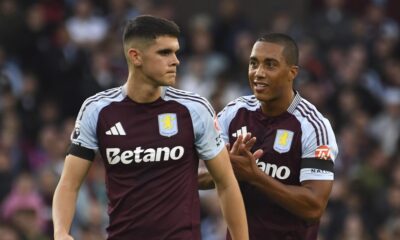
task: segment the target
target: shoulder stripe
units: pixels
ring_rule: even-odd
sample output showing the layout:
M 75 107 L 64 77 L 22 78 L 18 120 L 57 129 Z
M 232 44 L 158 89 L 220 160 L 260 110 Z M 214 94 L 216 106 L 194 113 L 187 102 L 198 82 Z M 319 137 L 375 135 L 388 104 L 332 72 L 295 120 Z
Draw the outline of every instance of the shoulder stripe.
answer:
M 211 116 L 212 117 L 214 117 L 214 112 L 207 102 L 202 98 L 197 96 L 193 96 L 170 91 L 166 91 L 165 95 L 174 99 L 185 99 L 200 103 L 201 104 L 207 109 Z
M 237 100 L 232 101 L 226 105 L 227 107 L 236 105 L 240 102 L 244 103 L 249 106 L 251 107 L 255 107 L 258 106 L 259 102 L 258 100 L 254 98 L 255 99 L 247 99 L 243 97 L 240 97 L 236 99 Z
M 253 95 L 252 96 L 248 95 L 250 96 L 243 96 L 236 99 L 230 102 L 218 113 L 218 117 L 224 112 L 231 108 L 231 107 L 238 106 L 238 108 L 245 108 L 248 110 L 254 110 L 255 107 L 259 107 L 260 103 L 258 99 Z
M 170 91 L 176 94 L 176 95 L 183 96 L 192 97 L 204 102 L 204 104 L 208 106 L 208 108 L 212 111 L 210 112 L 214 112 L 213 108 L 209 102 L 203 97 L 195 93 L 181 90 L 170 87 L 166 90 L 169 91 Z
M 85 102 L 88 102 L 97 98 L 99 98 L 103 96 L 107 96 L 112 94 L 117 91 L 120 90 L 121 87 L 115 87 L 117 88 L 112 88 L 98 93 L 86 99 L 84 103 L 85 105 Z
M 107 91 L 101 92 L 85 100 L 85 101 L 82 105 L 82 107 L 78 115 L 77 119 L 81 120 L 83 113 L 86 109 L 91 103 L 96 102 L 104 98 L 113 98 L 119 95 L 120 93 L 121 87 L 117 87 L 119 88 L 109 89 L 107 93 Z
M 92 102 L 94 102 L 102 98 L 110 96 L 118 92 L 118 89 L 115 89 L 115 90 L 107 92 L 107 93 L 105 92 L 99 93 L 85 100 L 84 104 L 88 105 L 89 104 Z
M 321 145 L 321 142 L 319 133 L 316 125 L 312 119 L 311 120 L 310 114 L 306 114 L 303 109 L 302 110 L 300 105 L 299 104 L 296 108 L 296 110 L 298 110 L 301 115 L 309 121 L 307 122 L 310 122 L 314 129 L 317 139 L 317 144 L 318 146 Z
M 180 93 L 187 95 L 196 96 L 200 96 L 198 95 L 197 94 L 192 92 L 186 91 L 179 89 L 171 87 L 168 87 L 167 90 L 175 92 Z
M 224 108 L 224 109 L 220 111 L 217 115 L 218 119 L 222 114 L 222 113 L 226 111 L 226 108 Z
M 250 99 L 243 97 L 241 97 L 237 98 L 241 101 L 248 103 L 254 104 L 252 103 L 258 103 L 258 100 L 254 98 L 250 98 Z
M 316 112 L 307 102 L 303 101 L 301 101 L 300 104 L 301 105 L 307 110 L 308 110 L 307 112 L 311 113 L 311 117 L 315 120 L 321 129 L 323 137 L 324 137 L 324 144 L 329 144 L 329 141 L 327 129 L 323 120 L 318 116 Z

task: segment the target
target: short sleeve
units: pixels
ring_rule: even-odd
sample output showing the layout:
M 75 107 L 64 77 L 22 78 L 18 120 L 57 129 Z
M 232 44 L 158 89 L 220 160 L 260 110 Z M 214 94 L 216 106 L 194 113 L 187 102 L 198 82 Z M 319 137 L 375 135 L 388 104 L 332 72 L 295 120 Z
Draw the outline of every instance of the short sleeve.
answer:
M 335 160 L 338 154 L 338 148 L 333 130 L 329 122 L 326 118 L 323 118 L 321 122 L 320 128 L 314 128 L 310 125 L 303 125 L 302 148 L 302 163 L 300 175 L 300 181 L 311 180 L 334 180 L 334 173 L 333 169 Z
M 195 141 L 195 145 L 200 158 L 204 160 L 208 160 L 213 158 L 225 147 L 223 140 L 222 140 L 220 131 L 218 127 L 218 123 L 215 115 L 212 109 L 211 113 L 208 108 L 206 108 L 200 104 L 197 104 L 191 113 L 194 129 Z
M 82 106 L 75 122 L 75 127 L 71 136 L 71 143 L 86 148 L 94 150 L 98 150 L 98 142 L 96 133 L 96 129 L 98 117 L 98 112 L 96 108 L 95 104 L 88 104 L 85 101 Z

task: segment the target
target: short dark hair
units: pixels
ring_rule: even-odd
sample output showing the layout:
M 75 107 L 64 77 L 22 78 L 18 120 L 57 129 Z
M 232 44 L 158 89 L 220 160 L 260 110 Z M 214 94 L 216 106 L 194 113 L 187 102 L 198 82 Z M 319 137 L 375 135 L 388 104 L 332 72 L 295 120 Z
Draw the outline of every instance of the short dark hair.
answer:
M 285 34 L 281 33 L 268 33 L 263 35 L 256 41 L 275 43 L 283 46 L 284 47 L 283 54 L 284 57 L 288 65 L 298 65 L 299 52 L 298 47 L 295 41 L 289 36 Z
M 153 40 L 160 36 L 172 36 L 178 38 L 180 34 L 179 27 L 172 21 L 159 17 L 148 15 L 142 15 L 132 19 L 128 20 L 124 28 L 123 35 L 123 41 L 124 43 L 129 40 L 135 38 L 139 38 Z

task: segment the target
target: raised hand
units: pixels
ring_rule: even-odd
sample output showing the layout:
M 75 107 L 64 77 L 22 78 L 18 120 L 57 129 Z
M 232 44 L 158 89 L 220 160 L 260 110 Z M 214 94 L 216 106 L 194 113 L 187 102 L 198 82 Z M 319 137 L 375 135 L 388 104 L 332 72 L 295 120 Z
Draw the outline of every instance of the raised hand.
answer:
M 262 156 L 263 152 L 260 148 L 253 153 L 251 153 L 250 150 L 254 145 L 256 141 L 256 137 L 251 137 L 251 133 L 249 133 L 245 136 L 239 135 L 232 147 L 229 151 L 231 163 L 235 174 L 238 180 L 251 182 L 254 179 L 255 175 L 262 171 L 257 166 L 256 160 Z

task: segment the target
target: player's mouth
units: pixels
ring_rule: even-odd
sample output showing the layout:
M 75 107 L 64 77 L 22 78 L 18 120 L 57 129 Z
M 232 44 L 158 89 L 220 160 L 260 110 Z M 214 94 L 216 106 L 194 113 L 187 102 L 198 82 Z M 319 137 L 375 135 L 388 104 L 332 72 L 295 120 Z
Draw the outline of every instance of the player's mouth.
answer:
M 168 75 L 172 75 L 176 76 L 176 71 L 168 71 L 167 73 Z
M 258 81 L 254 81 L 253 83 L 254 89 L 255 91 L 259 92 L 263 91 L 269 87 L 269 85 L 267 83 Z

